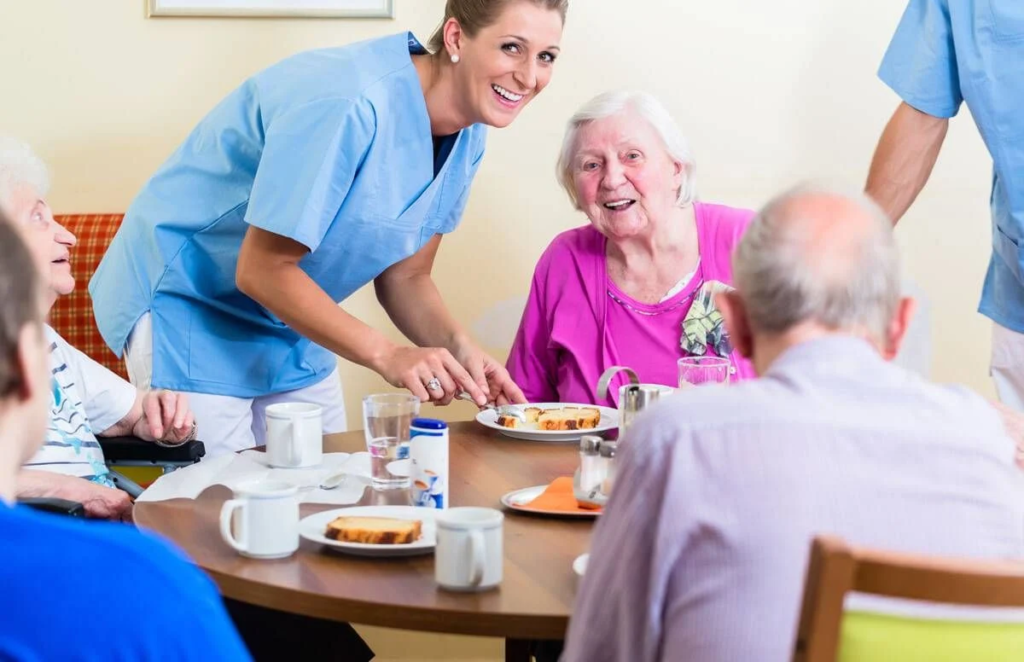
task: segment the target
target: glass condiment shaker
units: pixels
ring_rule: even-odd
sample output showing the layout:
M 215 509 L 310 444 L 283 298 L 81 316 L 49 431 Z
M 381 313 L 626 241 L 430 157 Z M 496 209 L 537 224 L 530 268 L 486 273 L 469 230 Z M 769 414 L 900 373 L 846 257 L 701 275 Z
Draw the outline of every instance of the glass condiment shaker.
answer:
M 606 459 L 600 456 L 600 448 L 608 442 L 596 435 L 583 435 L 580 441 L 580 466 L 573 475 L 573 492 L 579 507 L 586 509 L 597 509 L 602 508 L 606 500 L 601 490 L 607 471 Z
M 607 498 L 610 494 L 615 480 L 617 466 L 616 457 L 618 444 L 616 442 L 604 441 L 599 448 L 599 455 L 604 464 L 604 476 L 600 486 L 601 493 Z
M 600 446 L 605 442 L 599 435 L 583 435 L 580 440 L 580 472 L 579 487 L 581 491 L 588 492 L 599 487 L 605 478 L 606 470 L 606 464 L 600 454 Z

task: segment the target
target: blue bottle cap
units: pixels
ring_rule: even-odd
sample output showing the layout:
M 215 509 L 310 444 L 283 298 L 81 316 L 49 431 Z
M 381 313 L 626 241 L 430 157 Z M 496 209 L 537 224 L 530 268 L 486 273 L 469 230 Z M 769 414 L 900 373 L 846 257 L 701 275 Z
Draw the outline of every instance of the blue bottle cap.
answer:
M 447 423 L 441 420 L 428 418 L 414 418 L 411 424 L 414 427 L 429 430 L 443 430 L 448 428 Z

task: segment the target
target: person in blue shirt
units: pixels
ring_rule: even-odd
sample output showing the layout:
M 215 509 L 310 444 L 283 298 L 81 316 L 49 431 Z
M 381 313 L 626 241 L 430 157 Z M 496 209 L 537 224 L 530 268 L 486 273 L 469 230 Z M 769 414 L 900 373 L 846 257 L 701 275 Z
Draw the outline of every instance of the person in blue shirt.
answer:
M 481 350 L 449 313 L 430 275 L 441 237 L 457 228 L 484 151 L 485 126 L 505 127 L 548 85 L 559 49 L 568 0 L 448 0 L 445 19 L 426 49 L 409 33 L 295 55 L 253 76 L 212 109 L 137 195 L 90 285 L 99 330 L 114 353 L 124 353 L 133 384 L 188 392 L 209 456 L 263 443 L 265 406 L 278 401 L 305 401 L 323 405 L 325 433 L 346 429 L 336 355 L 372 369 L 394 386 L 406 388 L 422 400 L 445 405 L 463 390 L 479 405 L 524 400 L 503 366 Z M 370 281 L 387 315 L 417 347 L 399 345 L 336 305 Z
M 910 0 L 882 63 L 878 76 L 903 99 L 883 132 L 872 162 L 866 189 L 897 223 L 927 182 L 945 138 L 949 121 L 965 102 L 994 161 L 991 203 L 993 248 L 978 310 L 994 322 L 991 370 L 1002 403 L 1024 412 L 1024 217 L 1024 3 L 1019 0 Z
M 49 351 L 43 328 L 44 290 L 38 271 L 50 265 L 34 261 L 14 226 L 0 216 L 0 538 L 0 564 L 4 579 L 4 607 L 0 621 L 0 660 L 250 660 L 249 654 L 231 623 L 212 583 L 177 550 L 124 524 L 90 521 L 33 511 L 14 504 L 15 477 L 23 462 L 33 456 L 45 437 L 50 399 Z M 123 596 L 145 596 L 145 609 Z

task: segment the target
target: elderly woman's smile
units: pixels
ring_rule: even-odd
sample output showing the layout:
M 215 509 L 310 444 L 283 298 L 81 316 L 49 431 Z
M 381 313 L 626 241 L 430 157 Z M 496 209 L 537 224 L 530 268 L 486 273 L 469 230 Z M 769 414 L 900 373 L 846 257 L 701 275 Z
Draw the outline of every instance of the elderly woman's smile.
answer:
M 604 207 L 614 212 L 624 211 L 633 205 L 637 201 L 634 199 L 617 199 L 603 204 Z

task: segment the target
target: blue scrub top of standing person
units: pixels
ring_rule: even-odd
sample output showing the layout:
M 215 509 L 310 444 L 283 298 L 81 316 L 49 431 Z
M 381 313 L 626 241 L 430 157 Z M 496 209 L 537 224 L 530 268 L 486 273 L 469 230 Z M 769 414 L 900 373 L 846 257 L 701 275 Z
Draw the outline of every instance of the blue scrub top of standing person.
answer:
M 909 105 L 933 117 L 948 118 L 956 115 L 963 102 L 967 104 L 993 160 L 991 197 L 992 253 L 978 310 L 995 322 L 1019 333 L 1024 333 L 1024 0 L 910 0 L 878 72 L 881 78 Z M 970 231 L 971 219 L 962 219 L 963 232 Z
M 136 321 L 148 310 L 153 314 L 153 387 L 250 398 L 305 387 L 326 378 L 336 366 L 336 356 L 290 329 L 275 315 L 237 289 L 234 278 L 241 243 L 249 225 L 293 239 L 312 251 L 298 265 L 339 303 L 394 264 L 418 252 L 435 234 L 451 232 L 458 224 L 485 146 L 485 127 L 475 124 L 457 133 L 436 176 L 431 128 L 420 81 L 410 55 L 426 52 L 410 32 L 336 48 L 310 51 L 289 58 L 251 77 L 210 112 L 138 194 L 89 286 L 99 329 L 109 347 L 119 356 Z

